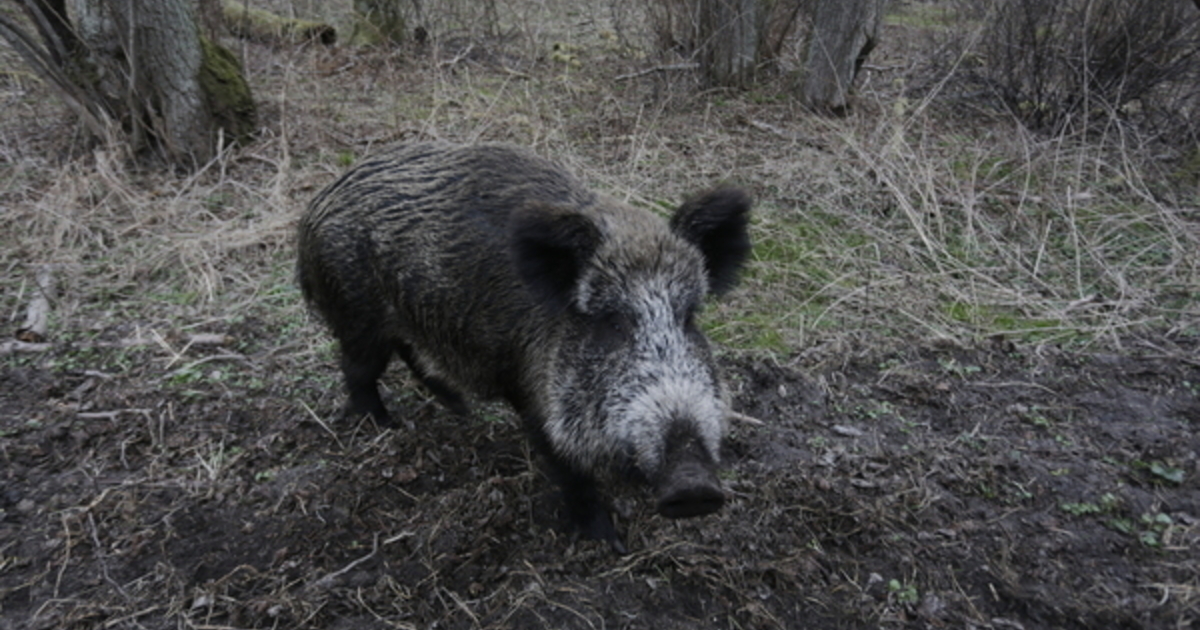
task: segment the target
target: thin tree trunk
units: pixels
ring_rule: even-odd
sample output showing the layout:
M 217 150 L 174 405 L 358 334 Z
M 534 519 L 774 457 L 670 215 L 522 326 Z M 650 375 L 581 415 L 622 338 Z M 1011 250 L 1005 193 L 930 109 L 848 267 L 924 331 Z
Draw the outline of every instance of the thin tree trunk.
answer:
M 859 70 L 878 40 L 886 0 L 818 0 L 809 45 L 803 94 L 804 102 L 815 111 L 842 116 L 849 108 L 849 91 Z
M 710 85 L 728 87 L 744 87 L 751 83 L 759 62 L 758 57 L 762 9 L 760 0 L 700 0 L 700 36 L 702 55 L 701 66 Z

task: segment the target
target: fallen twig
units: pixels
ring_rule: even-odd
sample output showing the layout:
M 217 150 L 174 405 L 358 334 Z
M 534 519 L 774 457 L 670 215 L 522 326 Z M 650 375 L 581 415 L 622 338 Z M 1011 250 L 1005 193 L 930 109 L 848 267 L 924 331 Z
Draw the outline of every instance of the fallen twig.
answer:
M 339 448 L 344 448 L 336 432 L 331 429 L 312 408 L 303 401 L 300 401 L 301 404 L 315 422 L 333 437 Z
M 54 345 L 49 343 L 33 343 L 16 340 L 9 340 L 0 343 L 0 356 L 22 352 L 43 352 L 48 350 Z
M 615 77 L 615 81 L 623 81 L 659 72 L 683 70 L 690 70 L 698 68 L 699 64 L 695 62 L 663 65 L 656 66 L 639 71 L 622 75 Z
M 132 408 L 128 409 L 120 409 L 107 411 L 83 412 L 76 414 L 76 417 L 80 419 L 97 419 L 116 420 L 119 415 L 123 413 L 132 413 L 142 415 L 147 415 L 150 410 L 137 408 Z
M 755 426 L 765 426 L 765 422 L 754 417 L 738 412 L 731 412 L 729 416 L 731 420 L 737 421 Z
M 438 67 L 441 68 L 452 68 L 465 59 L 474 51 L 475 44 L 471 43 L 461 50 L 451 59 L 439 62 Z
M 754 119 L 747 119 L 746 121 L 751 127 L 803 145 L 815 149 L 822 151 L 828 151 L 827 146 L 822 142 L 818 140 L 799 133 L 784 129 L 766 122 Z
M 178 352 L 168 346 L 166 338 L 156 333 L 156 338 L 148 338 L 139 336 L 115 341 L 100 341 L 72 344 L 72 349 L 106 349 L 110 348 L 123 349 L 157 344 L 174 357 L 171 365 L 176 362 L 193 346 L 223 346 L 233 341 L 230 336 L 218 333 L 197 333 L 184 337 L 184 348 Z M 44 352 L 53 348 L 54 344 L 47 342 L 35 342 L 28 340 L 17 339 L 0 342 L 0 356 L 22 352 Z M 227 353 L 214 358 L 236 359 L 250 364 L 247 358 L 239 354 Z M 108 374 L 103 376 L 111 378 Z
M 236 361 L 241 363 L 252 369 L 258 369 L 256 365 L 243 355 L 235 353 L 225 353 L 204 357 L 172 370 L 167 375 L 168 377 L 172 375 L 190 372 L 203 365 L 214 361 L 229 360 Z M 168 369 L 172 366 L 168 365 Z
M 309 584 L 306 590 L 311 591 L 319 589 L 322 590 L 327 590 L 333 586 L 336 579 L 352 570 L 357 566 L 369 560 L 375 556 L 379 547 L 379 535 L 375 534 L 373 541 L 373 546 L 371 552 L 351 562 L 341 569 L 326 575 Z

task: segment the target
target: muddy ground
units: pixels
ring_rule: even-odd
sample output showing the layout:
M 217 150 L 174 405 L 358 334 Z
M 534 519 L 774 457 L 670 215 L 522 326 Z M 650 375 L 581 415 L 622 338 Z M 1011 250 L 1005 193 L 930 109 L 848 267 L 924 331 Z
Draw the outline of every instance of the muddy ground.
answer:
M 184 332 L 140 344 L 135 330 L 109 330 L 41 354 L 0 357 L 0 629 L 47 628 L 1188 628 L 1200 618 L 1200 457 L 1200 352 L 1194 339 L 1129 340 L 1123 354 L 1097 354 L 993 340 L 971 347 L 933 344 L 885 354 L 849 349 L 804 355 L 787 364 L 735 355 L 722 358 L 737 410 L 764 423 L 735 422 L 726 446 L 724 479 L 732 499 L 717 516 L 671 523 L 654 515 L 646 491 L 625 482 L 610 486 L 631 554 L 617 557 L 604 544 L 575 540 L 563 530 L 556 495 L 510 413 L 486 405 L 464 420 L 432 404 L 395 366 L 389 376 L 389 405 L 408 426 L 393 432 L 337 419 L 341 398 L 332 354 L 310 357 L 304 370 L 268 327 L 249 320 L 207 331 L 218 334 L 188 347 Z

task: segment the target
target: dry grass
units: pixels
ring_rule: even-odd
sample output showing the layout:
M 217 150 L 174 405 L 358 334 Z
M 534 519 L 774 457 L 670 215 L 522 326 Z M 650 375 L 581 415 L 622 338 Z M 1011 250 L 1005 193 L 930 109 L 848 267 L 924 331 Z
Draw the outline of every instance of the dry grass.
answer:
M 311 194 L 354 159 L 392 141 L 421 137 L 460 141 L 507 140 L 529 145 L 568 164 L 594 184 L 635 203 L 666 207 L 694 190 L 728 179 L 749 187 L 758 199 L 755 260 L 733 302 L 713 308 L 712 331 L 724 345 L 789 354 L 841 335 L 870 340 L 897 336 L 967 339 L 1003 334 L 1020 338 L 1115 343 L 1148 328 L 1196 334 L 1198 241 L 1193 199 L 1166 195 L 1151 152 L 1115 130 L 1102 140 L 1034 137 L 1007 121 L 963 122 L 932 113 L 937 94 L 911 104 L 879 77 L 865 85 L 857 114 L 841 121 L 815 120 L 801 113 L 785 92 L 767 86 L 752 94 L 688 94 L 689 82 L 670 72 L 618 82 L 612 79 L 640 62 L 607 34 L 614 8 L 554 13 L 553 3 L 501 4 L 504 38 L 472 33 L 436 43 L 431 54 L 308 49 L 272 52 L 243 43 L 267 129 L 255 145 L 227 150 L 198 173 L 185 177 L 129 169 L 104 152 L 75 154 L 52 167 L 46 157 L 71 153 L 66 112 L 46 116 L 44 87 L 26 79 L 9 58 L 5 98 L 23 110 L 3 130 L 5 294 L 3 312 L 18 319 L 31 268 L 53 262 L 68 281 L 59 313 L 61 335 L 76 316 L 97 325 L 97 305 L 184 303 L 208 317 L 229 317 L 286 284 L 291 222 Z M 575 64 L 552 56 L 555 44 L 568 41 Z

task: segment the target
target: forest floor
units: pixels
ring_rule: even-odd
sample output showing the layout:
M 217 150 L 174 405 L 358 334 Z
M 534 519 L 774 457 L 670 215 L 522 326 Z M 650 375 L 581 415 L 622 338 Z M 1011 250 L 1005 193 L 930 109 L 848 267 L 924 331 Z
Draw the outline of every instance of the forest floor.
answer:
M 565 535 L 553 486 L 541 473 L 515 420 L 499 409 L 465 421 L 419 398 L 408 383 L 390 403 L 411 427 L 397 431 L 325 423 L 339 403 L 330 375 L 311 383 L 275 366 L 276 336 L 251 320 L 230 330 L 230 347 L 195 347 L 168 359 L 158 347 L 92 350 L 72 368 L 6 366 L 0 372 L 4 475 L 0 529 L 2 628 L 388 628 L 856 628 L 860 627 L 1053 628 L 1186 628 L 1198 618 L 1199 449 L 1200 365 L 1149 347 L 1133 356 L 994 346 L 911 348 L 816 371 L 743 357 L 723 360 L 738 411 L 762 419 L 766 425 L 736 424 L 726 444 L 724 477 L 732 499 L 717 516 L 673 523 L 655 516 L 647 493 L 635 486 L 615 490 L 618 519 L 632 553 L 616 557 L 606 545 Z M 164 387 L 164 364 L 172 361 L 223 374 L 221 384 Z M 334 390 L 315 410 L 298 405 L 295 391 Z
M 1004 275 L 1005 258 L 963 270 L 930 240 L 951 239 L 949 189 L 923 197 L 924 178 L 995 140 L 962 140 L 968 126 L 950 118 L 939 135 L 907 120 L 905 132 L 908 162 L 871 162 L 897 147 L 896 111 L 874 89 L 899 99 L 895 80 L 863 85 L 858 119 L 810 122 L 778 91 L 701 93 L 670 68 L 614 80 L 653 65 L 603 30 L 585 42 L 538 40 L 541 56 L 500 37 L 392 52 L 237 43 L 261 102 L 262 140 L 224 154 L 196 176 L 114 167 L 105 151 L 78 152 L 66 111 L 46 112 L 47 88 L 11 72 L 0 82 L 10 115 L 0 122 L 0 307 L 13 331 L 21 325 L 42 268 L 56 277 L 49 345 L 0 353 L 0 630 L 68 628 L 797 628 L 1184 629 L 1200 622 L 1200 333 L 1195 244 L 1200 235 L 1196 204 L 1155 204 L 1143 222 L 1121 224 L 1137 234 L 1160 234 L 1162 299 L 1137 293 L 1154 285 L 1099 247 L 1093 257 L 1053 258 L 1088 233 L 1086 204 L 1141 196 L 1105 179 L 1090 190 L 1009 194 L 1006 186 L 1045 163 L 981 160 L 972 167 L 995 205 L 975 220 L 1013 221 L 997 232 L 1019 240 L 1024 219 L 1054 205 L 1070 206 L 1081 223 L 1053 245 L 1001 242 L 997 251 L 1032 252 L 1034 272 Z M 513 140 L 558 157 L 599 187 L 652 207 L 710 180 L 737 177 L 756 195 L 755 254 L 742 287 L 706 315 L 735 411 L 762 422 L 734 421 L 724 447 L 721 477 L 730 499 L 718 514 L 675 522 L 657 517 L 646 489 L 617 479 L 608 487 L 629 554 L 566 532 L 555 492 L 510 410 L 485 403 L 464 419 L 439 407 L 396 365 L 385 378 L 386 399 L 399 430 L 343 419 L 336 347 L 305 311 L 291 276 L 294 221 L 312 195 L 357 158 L 389 143 L 411 138 Z M 1064 290 L 1049 273 L 1061 267 L 1065 284 L 1130 279 L 1126 293 Z M 884 73 L 914 53 L 899 36 L 872 57 Z M 1014 320 L 998 291 L 1033 279 Z M 915 200 L 933 220 L 921 225 L 902 200 Z M 896 195 L 904 168 L 911 168 L 912 194 Z M 1051 220 L 1028 232 L 1049 235 L 1061 224 Z

